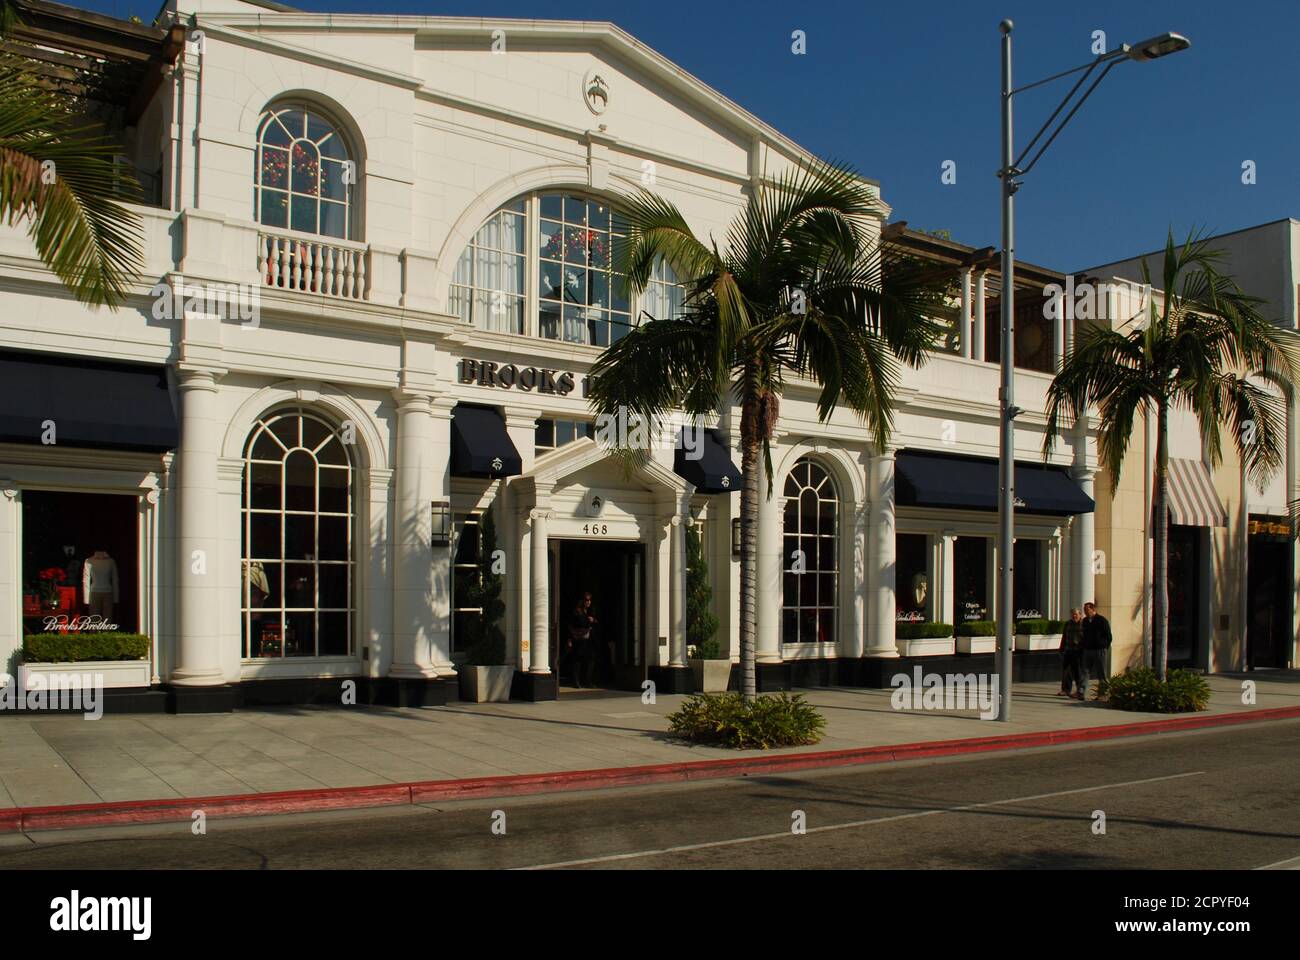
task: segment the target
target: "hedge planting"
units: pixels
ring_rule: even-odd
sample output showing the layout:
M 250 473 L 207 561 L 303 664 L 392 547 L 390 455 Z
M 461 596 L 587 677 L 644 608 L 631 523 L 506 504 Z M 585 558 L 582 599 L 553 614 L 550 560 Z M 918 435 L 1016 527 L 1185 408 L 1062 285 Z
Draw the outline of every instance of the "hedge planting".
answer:
M 150 638 L 142 634 L 111 631 L 51 632 L 25 635 L 23 643 L 23 662 L 28 663 L 46 663 L 138 660 L 147 659 L 150 652 Z
M 1015 632 L 1019 635 L 1055 635 L 1063 632 L 1064 620 L 1049 620 L 1044 618 L 1023 619 L 1017 622 Z
M 956 636 L 963 637 L 982 637 L 997 636 L 996 622 L 987 620 L 977 620 L 975 621 L 966 621 L 957 625 L 955 629 Z
M 1126 711 L 1168 713 L 1195 712 L 1207 709 L 1210 694 L 1209 685 L 1202 675 L 1176 669 L 1168 671 L 1166 682 L 1160 682 L 1151 668 L 1143 667 L 1130 669 L 1109 679 L 1105 687 L 1110 706 Z
M 945 638 L 953 636 L 954 630 L 953 625 L 946 623 L 945 622 L 897 622 L 895 630 L 896 639 L 910 639 Z

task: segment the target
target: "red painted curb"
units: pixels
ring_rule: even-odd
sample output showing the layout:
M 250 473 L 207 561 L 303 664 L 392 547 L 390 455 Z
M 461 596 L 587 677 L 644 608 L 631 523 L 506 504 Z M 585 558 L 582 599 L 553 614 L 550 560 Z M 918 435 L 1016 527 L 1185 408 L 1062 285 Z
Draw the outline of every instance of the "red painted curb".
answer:
M 1193 715 L 1115 725 L 781 755 L 733 758 L 535 774 L 193 798 L 128 801 L 76 805 L 0 809 L 0 833 L 96 826 L 186 821 L 198 810 L 210 818 L 310 812 L 512 796 L 713 779 L 1019 749 L 1102 740 L 1279 719 L 1300 718 L 1300 706 L 1209 716 Z

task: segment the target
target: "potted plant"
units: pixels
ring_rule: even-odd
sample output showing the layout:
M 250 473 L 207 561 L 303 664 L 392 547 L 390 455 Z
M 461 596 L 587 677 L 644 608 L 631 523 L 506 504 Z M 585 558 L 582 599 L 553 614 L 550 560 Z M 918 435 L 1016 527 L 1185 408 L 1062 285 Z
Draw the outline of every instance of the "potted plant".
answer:
M 1062 640 L 1064 621 L 1041 618 L 1024 619 L 1017 622 L 1015 636 L 1015 649 L 1024 651 L 1037 650 L 1055 650 L 1060 648 Z
M 483 516 L 479 528 L 481 538 L 477 574 L 456 585 L 464 594 L 464 606 L 481 608 L 480 617 L 465 621 L 462 630 L 468 645 L 467 655 L 458 670 L 460 700 L 472 702 L 504 702 L 509 700 L 515 667 L 506 662 L 506 642 L 500 623 L 506 609 L 501 597 L 503 578 L 496 565 L 496 538 L 493 511 L 489 509 Z
M 955 627 L 957 652 L 969 654 L 991 653 L 996 651 L 997 643 L 997 631 L 995 622 L 988 619 L 962 622 Z
M 895 628 L 896 645 L 900 656 L 950 655 L 954 652 L 953 625 L 947 623 L 923 621 L 897 621 Z
M 686 598 L 688 661 L 693 674 L 695 692 L 724 693 L 728 688 L 732 662 L 715 637 L 719 621 L 711 612 L 712 591 L 708 581 L 708 566 L 704 556 L 698 528 L 687 527 L 686 535 L 687 567 Z

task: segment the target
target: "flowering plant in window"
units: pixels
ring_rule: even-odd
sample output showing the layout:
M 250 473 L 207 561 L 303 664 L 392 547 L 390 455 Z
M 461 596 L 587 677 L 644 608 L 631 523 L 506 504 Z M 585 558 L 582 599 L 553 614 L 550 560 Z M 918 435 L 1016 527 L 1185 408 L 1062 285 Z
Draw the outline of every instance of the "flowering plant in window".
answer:
M 608 239 L 605 234 L 594 231 L 579 231 L 570 233 L 566 251 L 563 231 L 558 230 L 551 237 L 543 253 L 544 258 L 558 260 L 564 258 L 565 254 L 569 260 L 580 260 L 589 257 L 591 262 L 603 265 L 608 262 Z
M 38 582 L 38 590 L 44 605 L 51 608 L 57 608 L 60 604 L 60 598 L 58 588 L 66 582 L 66 573 L 64 569 L 57 567 L 51 567 L 39 571 L 37 575 Z
M 304 149 L 300 143 L 295 143 L 292 149 L 292 160 L 295 173 L 302 175 L 314 190 L 319 173 L 319 161 Z

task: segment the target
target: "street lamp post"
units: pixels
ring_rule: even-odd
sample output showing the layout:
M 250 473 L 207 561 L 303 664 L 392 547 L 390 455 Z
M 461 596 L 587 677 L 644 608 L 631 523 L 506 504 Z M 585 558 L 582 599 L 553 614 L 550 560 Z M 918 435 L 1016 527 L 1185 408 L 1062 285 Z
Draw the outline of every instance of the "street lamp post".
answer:
M 1001 164 L 998 171 L 1002 192 L 1001 219 L 1001 292 L 999 489 L 997 542 L 999 562 L 996 610 L 997 632 L 997 670 L 999 678 L 999 721 L 1010 721 L 1013 626 L 1013 571 L 1015 459 L 1015 418 L 1021 411 L 1014 403 L 1014 196 L 1020 185 L 1019 178 L 1027 174 L 1088 97 L 1116 64 L 1128 60 L 1144 62 L 1188 49 L 1190 42 L 1177 33 L 1165 33 L 1133 45 L 1125 44 L 1082 65 L 1017 89 L 1012 87 L 1012 20 L 1002 20 L 1001 106 L 1002 140 Z M 1017 158 L 1014 153 L 1012 99 L 1015 94 L 1081 71 L 1078 81 Z M 1025 166 L 1020 165 L 1095 70 L 1104 63 L 1104 67 Z

